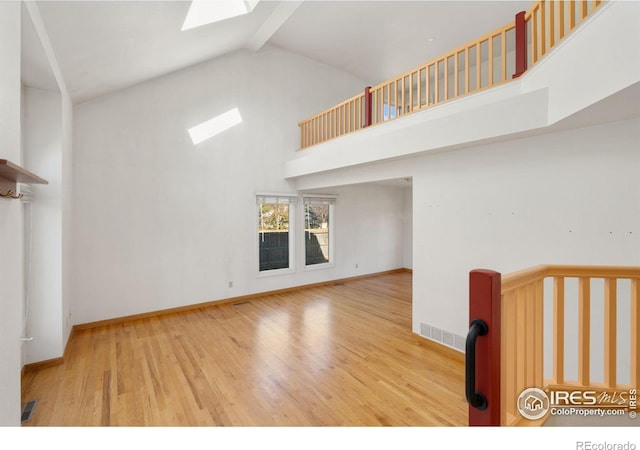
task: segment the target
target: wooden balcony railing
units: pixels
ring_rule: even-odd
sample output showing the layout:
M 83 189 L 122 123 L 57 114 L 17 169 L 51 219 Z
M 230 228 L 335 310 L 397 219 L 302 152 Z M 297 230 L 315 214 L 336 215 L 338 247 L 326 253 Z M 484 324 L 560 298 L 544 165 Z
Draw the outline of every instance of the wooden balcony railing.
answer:
M 435 60 L 411 70 L 397 77 L 370 88 L 372 97 L 372 125 L 398 118 L 405 114 L 411 113 L 464 95 L 495 86 L 509 80 L 514 73 L 514 68 L 508 57 L 507 48 L 514 46 L 507 41 L 515 41 L 515 24 L 508 24 L 470 43 L 456 49 Z
M 527 26 L 528 46 L 530 50 L 529 66 L 534 65 L 559 42 L 593 12 L 603 2 L 599 0 L 593 1 L 580 0 L 576 1 L 549 1 L 537 1 L 525 15 L 525 21 Z
M 533 4 L 530 10 L 517 13 L 513 21 L 486 34 L 439 57 L 378 85 L 365 88 L 364 92 L 299 123 L 301 134 L 301 149 L 401 117 L 455 99 L 503 84 L 519 76 L 534 65 L 597 8 L 603 2 L 591 0 L 563 1 L 542 0 Z
M 305 148 L 361 129 L 368 125 L 363 121 L 366 116 L 365 105 L 366 92 L 355 96 L 300 123 L 301 135 L 301 148 Z
M 485 321 L 491 334 L 484 344 L 485 358 L 492 359 L 495 368 L 499 367 L 500 376 L 491 378 L 495 373 L 480 373 L 482 388 L 492 395 L 488 400 L 491 418 L 470 408 L 470 424 L 511 425 L 542 425 L 550 414 L 535 421 L 526 420 L 518 410 L 518 398 L 525 389 L 535 387 L 544 391 L 592 392 L 605 393 L 611 396 L 614 391 L 631 393 L 640 387 L 640 267 L 582 266 L 547 265 L 533 268 L 500 277 L 499 273 L 488 271 L 473 271 L 470 283 L 470 315 Z M 545 337 L 552 350 L 548 358 L 544 357 Z M 628 403 L 619 407 L 629 407 L 634 414 L 638 404 Z M 576 340 L 575 346 L 567 347 L 570 334 Z M 491 289 L 486 280 L 491 280 L 499 286 Z M 601 294 L 591 288 L 602 285 Z M 545 289 L 545 280 L 552 284 L 552 288 Z M 618 368 L 627 368 L 629 373 L 618 372 Z M 569 371 L 578 375 L 569 379 Z M 545 359 L 550 366 L 545 367 Z

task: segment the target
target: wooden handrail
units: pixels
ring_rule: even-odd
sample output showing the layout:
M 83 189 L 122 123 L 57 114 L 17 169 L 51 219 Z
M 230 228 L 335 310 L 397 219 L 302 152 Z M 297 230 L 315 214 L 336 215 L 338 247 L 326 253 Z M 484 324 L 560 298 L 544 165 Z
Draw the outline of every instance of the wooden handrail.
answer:
M 365 94 L 361 93 L 330 108 L 298 123 L 301 133 L 301 149 L 378 124 L 483 90 L 494 87 L 512 80 L 534 65 L 600 6 L 602 1 L 555 1 L 541 0 L 534 3 L 524 15 L 524 29 L 530 29 L 530 35 L 516 57 L 521 64 L 514 64 L 514 74 L 507 73 L 512 60 L 507 61 L 507 39 L 515 39 L 516 21 L 512 21 L 438 57 L 370 88 L 372 102 L 369 110 L 364 108 Z M 496 58 L 494 46 L 499 47 L 500 59 Z M 500 70 L 496 70 L 495 63 L 500 64 Z M 481 67 L 486 61 L 486 68 Z
M 627 279 L 640 278 L 640 267 L 626 266 L 608 266 L 600 265 L 596 266 L 562 265 L 540 265 L 510 273 L 502 276 L 502 290 L 503 294 L 536 280 L 551 276 L 557 277 L 594 278 L 605 278 L 614 277 L 620 279 Z

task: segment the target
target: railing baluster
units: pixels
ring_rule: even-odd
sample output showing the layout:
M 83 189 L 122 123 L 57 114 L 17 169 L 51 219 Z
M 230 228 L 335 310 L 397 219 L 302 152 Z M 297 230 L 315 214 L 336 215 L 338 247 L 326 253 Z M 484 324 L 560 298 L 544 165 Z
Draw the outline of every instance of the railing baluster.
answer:
M 588 4 L 587 0 L 581 0 L 581 20 L 582 20 L 587 16 L 588 12 Z
M 322 127 L 322 140 L 326 140 L 330 139 L 329 118 L 330 120 L 330 111 L 327 111 L 327 112 L 321 115 Z
M 455 52 L 454 57 L 454 98 L 458 97 L 460 95 L 459 92 L 459 52 Z
M 538 59 L 538 26 L 537 11 L 540 9 L 537 7 L 532 10 L 531 18 L 532 20 L 532 61 L 534 65 Z
M 355 104 L 355 100 L 354 100 L 350 102 L 349 103 L 349 116 L 350 122 L 349 127 L 351 132 L 355 131 L 355 123 L 356 115 Z
M 526 313 L 526 291 L 523 287 L 516 290 L 516 329 L 519 331 L 516 336 L 516 359 L 517 363 L 516 374 L 516 398 L 522 390 L 526 389 L 526 363 L 527 359 L 526 332 L 526 324 L 527 320 Z
M 507 33 L 506 29 L 502 31 L 501 38 L 501 80 L 499 81 L 503 81 L 507 80 L 507 62 L 506 49 Z
M 437 61 L 435 65 L 434 76 L 435 82 L 434 103 L 438 104 L 440 100 L 440 78 L 439 73 L 440 61 Z
M 554 318 L 553 355 L 553 377 L 555 384 L 564 384 L 564 341 L 565 331 L 564 309 L 565 277 L 554 277 Z
M 590 382 L 590 291 L 590 278 L 579 278 L 578 295 L 578 318 L 579 322 L 578 333 L 579 340 L 578 347 L 578 381 L 581 386 L 589 386 Z
M 534 283 L 535 288 L 534 293 L 535 312 L 533 322 L 535 329 L 535 342 L 534 349 L 535 367 L 534 386 L 543 387 L 544 377 L 544 300 L 543 295 L 544 293 L 543 278 Z
M 337 137 L 338 136 L 337 127 L 337 111 L 335 107 L 334 109 L 333 107 L 331 116 L 332 128 L 333 137 Z
M 481 88 L 481 55 L 481 46 L 479 41 L 476 45 L 476 90 L 480 90 Z
M 535 334 L 537 323 L 533 320 L 535 319 L 534 284 L 530 283 L 524 288 L 523 297 L 526 306 L 525 311 L 525 345 L 526 349 L 525 382 L 524 388 L 534 386 L 536 371 Z
M 378 93 L 379 89 L 374 89 L 372 93 L 372 124 L 377 124 L 378 122 Z
M 611 388 L 616 387 L 617 349 L 617 329 L 616 325 L 617 319 L 617 279 L 613 278 L 605 278 L 604 317 L 604 334 L 605 341 L 604 346 L 604 382 L 606 386 Z
M 343 134 L 347 134 L 348 132 L 348 117 L 347 104 L 346 104 L 342 106 L 342 115 L 343 125 L 342 123 Z
M 546 34 L 546 2 L 542 2 L 540 9 L 540 40 L 541 38 L 540 47 L 540 59 L 546 54 L 547 45 Z
M 408 75 L 409 87 L 409 108 L 408 112 L 412 112 L 413 111 L 414 101 L 413 94 L 413 90 L 414 72 L 411 72 L 409 76 Z
M 417 71 L 417 94 L 416 92 L 417 98 L 417 109 L 420 110 L 421 108 L 421 104 L 422 84 L 422 78 L 421 69 L 420 67 Z
M 516 372 L 516 344 L 517 336 L 516 327 L 512 325 L 516 323 L 516 298 L 513 293 L 508 295 L 504 295 L 502 301 L 503 323 L 507 325 L 502 334 L 502 344 L 504 351 L 501 356 L 502 364 L 502 378 L 504 381 L 504 386 L 501 397 L 503 401 L 501 410 L 511 415 L 515 415 L 516 401 L 508 401 L 512 399 L 517 399 Z
M 354 130 L 356 131 L 360 129 L 361 127 L 360 115 L 361 111 L 360 100 L 359 98 L 354 100 L 354 119 L 353 117 L 354 125 Z
M 427 67 L 426 76 L 426 103 L 429 107 L 432 104 L 431 99 L 432 92 L 431 79 L 431 69 L 432 65 L 428 65 Z
M 444 91 L 443 100 L 448 100 L 449 96 L 449 57 L 445 57 L 444 60 Z
M 398 105 L 397 107 L 398 97 L 398 92 L 397 94 L 398 87 L 397 80 L 393 80 L 388 84 L 389 104 L 389 118 L 391 119 L 397 117 L 397 113 Z
M 395 90 L 397 98 L 396 113 L 396 117 L 401 116 L 403 112 L 404 108 L 404 78 L 397 78 L 396 81 Z
M 380 109 L 380 113 L 381 121 L 384 121 L 384 105 L 385 101 L 384 92 L 385 87 L 383 84 L 380 89 L 381 94 L 379 107 Z
M 469 94 L 470 83 L 470 79 L 471 73 L 469 64 L 470 64 L 469 48 L 468 47 L 464 49 L 465 57 L 465 75 L 464 73 L 465 81 L 465 94 Z
M 490 36 L 487 41 L 488 47 L 488 87 L 491 87 L 494 83 L 493 74 L 494 76 L 494 64 L 493 57 L 494 59 L 493 50 L 494 45 L 493 41 L 494 37 Z
M 631 343 L 630 347 L 631 351 L 630 360 L 631 358 L 630 375 L 631 385 L 640 390 L 640 279 L 631 279 L 631 305 L 630 334 Z
M 566 2 L 564 1 L 560 1 L 559 4 L 559 15 L 558 19 L 559 27 L 558 33 L 559 31 L 559 40 L 560 40 L 564 37 L 565 33 L 565 8 Z
M 356 108 L 357 104 L 356 98 L 350 102 L 351 122 L 351 130 L 356 132 L 357 128 L 357 118 L 358 112 Z
M 553 48 L 555 43 L 555 22 L 554 24 L 555 16 L 555 1 L 551 0 L 549 3 L 549 49 Z
M 569 3 L 570 10 L 569 23 L 569 31 L 573 30 L 576 24 L 576 15 L 575 11 L 576 7 L 576 3 L 575 0 L 570 0 Z
M 371 87 L 367 86 L 364 92 L 364 118 L 363 127 L 368 127 L 372 125 L 372 113 L 373 111 Z

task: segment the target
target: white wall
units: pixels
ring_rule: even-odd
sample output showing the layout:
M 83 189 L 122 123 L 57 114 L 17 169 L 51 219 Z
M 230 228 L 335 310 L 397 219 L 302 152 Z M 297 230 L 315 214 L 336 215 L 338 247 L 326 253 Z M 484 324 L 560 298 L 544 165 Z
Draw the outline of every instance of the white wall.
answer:
M 62 318 L 62 333 L 63 351 L 70 336 L 72 328 L 71 303 L 73 284 L 75 279 L 72 262 L 74 239 L 72 224 L 73 174 L 73 105 L 66 89 L 62 89 L 61 110 L 61 148 L 62 152 L 61 167 L 62 179 L 61 184 L 62 206 Z
M 425 157 L 413 175 L 414 197 L 414 331 L 418 332 L 421 321 L 464 336 L 467 330 L 468 272 L 476 268 L 489 268 L 505 273 L 539 264 L 587 264 L 640 265 L 640 154 L 636 151 L 640 138 L 640 119 L 472 148 Z
M 20 201 L 15 200 L 0 199 L 0 425 L 16 426 L 20 424 L 20 380 L 21 360 L 20 335 L 22 319 L 23 278 L 22 237 L 22 213 Z M 20 164 L 21 146 L 21 137 L 20 126 L 21 116 L 20 43 L 21 39 L 20 24 L 21 4 L 17 2 L 0 2 L 0 81 L 0 135 L 2 139 L 2 148 L 0 158 Z
M 413 190 L 412 186 L 402 188 L 403 214 L 403 249 L 404 247 L 403 256 L 403 268 L 413 269 Z
M 336 268 L 304 272 L 300 263 L 294 275 L 256 278 L 256 191 L 296 192 L 284 179 L 284 161 L 300 141 L 296 122 L 362 89 L 365 83 L 329 67 L 267 45 L 258 54 L 242 51 L 76 106 L 74 113 L 74 177 L 72 227 L 74 246 L 72 250 L 73 296 L 71 308 L 74 323 L 83 323 L 298 285 L 402 267 L 401 192 L 397 189 L 347 188 L 329 191 L 339 196 L 336 208 Z M 243 123 L 195 147 L 185 130 L 234 107 L 239 108 Z
M 31 201 L 23 205 L 25 216 L 25 242 L 26 300 L 27 312 L 26 335 L 35 338 L 24 346 L 24 364 L 60 357 L 63 353 L 62 282 L 62 112 L 61 94 L 30 88 L 24 88 L 23 119 L 23 150 L 25 166 L 48 181 L 48 185 L 31 184 Z
M 336 206 L 336 250 L 338 257 L 334 278 L 339 278 L 401 268 L 404 264 L 404 244 L 403 189 L 396 187 L 371 184 L 367 185 L 344 186 L 339 188 L 332 188 L 328 192 L 337 192 L 339 197 Z M 327 192 L 326 189 L 318 192 Z

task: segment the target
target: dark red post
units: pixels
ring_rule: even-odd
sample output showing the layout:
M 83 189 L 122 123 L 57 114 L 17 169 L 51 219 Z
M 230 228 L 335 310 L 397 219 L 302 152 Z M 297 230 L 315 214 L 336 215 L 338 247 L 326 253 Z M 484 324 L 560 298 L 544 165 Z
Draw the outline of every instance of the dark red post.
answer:
M 515 15 L 515 72 L 512 78 L 516 78 L 522 75 L 527 69 L 527 40 L 526 33 L 525 10 Z
M 367 86 L 364 91 L 365 108 L 364 117 L 364 122 L 363 127 L 369 127 L 372 123 L 372 96 L 370 91 L 371 87 Z
M 475 390 L 486 397 L 487 408 L 482 410 L 469 406 L 469 426 L 500 426 L 501 409 L 500 392 L 500 371 L 501 311 L 501 274 L 490 270 L 477 269 L 470 272 L 469 279 L 469 325 L 474 320 L 479 319 L 485 322 L 488 328 L 488 333 L 478 338 L 475 347 L 476 351 L 475 372 Z

